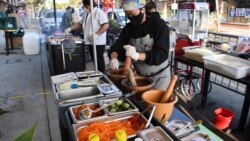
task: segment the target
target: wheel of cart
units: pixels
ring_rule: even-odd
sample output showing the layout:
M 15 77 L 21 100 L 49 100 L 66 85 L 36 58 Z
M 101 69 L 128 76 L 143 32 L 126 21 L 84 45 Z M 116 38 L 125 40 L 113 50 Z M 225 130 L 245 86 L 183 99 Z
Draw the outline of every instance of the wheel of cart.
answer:
M 191 65 L 185 64 L 182 62 L 176 62 L 175 60 L 174 71 L 177 76 L 178 74 L 178 79 L 177 84 L 175 90 L 184 101 L 186 101 L 186 103 L 190 103 L 190 105 L 192 108 L 196 108 L 194 103 L 192 102 L 197 101 L 193 99 L 195 99 L 197 98 L 198 94 L 202 93 L 204 84 L 205 72 L 205 71 L 206 70 L 200 69 Z M 212 88 L 212 84 L 210 80 L 208 88 L 207 93 L 210 93 Z M 179 63 L 179 68 L 178 66 Z

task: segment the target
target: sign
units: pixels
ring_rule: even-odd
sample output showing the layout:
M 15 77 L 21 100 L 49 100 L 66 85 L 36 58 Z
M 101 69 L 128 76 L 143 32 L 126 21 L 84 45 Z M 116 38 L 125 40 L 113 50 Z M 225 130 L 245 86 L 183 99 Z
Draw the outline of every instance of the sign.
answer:
M 245 18 L 250 18 L 250 8 L 247 8 L 245 11 Z
M 174 10 L 178 9 L 178 4 L 176 3 L 172 3 L 171 5 L 171 9 Z
M 209 10 L 209 4 L 205 2 L 182 2 L 184 3 L 179 3 L 178 8 L 179 9 L 185 9 L 200 10 Z
M 235 17 L 236 11 L 236 9 L 234 8 L 230 8 L 229 13 L 229 17 Z
M 245 16 L 245 10 L 247 9 L 243 8 L 236 8 L 236 11 L 235 16 Z

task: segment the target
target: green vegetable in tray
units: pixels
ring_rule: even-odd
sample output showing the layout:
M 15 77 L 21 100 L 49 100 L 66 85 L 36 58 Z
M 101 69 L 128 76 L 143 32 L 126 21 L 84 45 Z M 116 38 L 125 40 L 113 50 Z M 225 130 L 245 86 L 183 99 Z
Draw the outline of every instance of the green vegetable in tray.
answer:
M 131 106 L 127 103 L 123 103 L 122 105 L 122 109 L 127 110 L 129 110 L 127 109 Z
M 111 108 L 110 111 L 111 112 L 115 112 L 118 111 L 114 108 Z
M 121 100 L 119 100 L 114 103 L 118 106 L 119 106 L 123 104 L 123 101 Z
M 116 104 L 112 104 L 111 107 L 112 108 L 116 108 Z
M 132 110 L 133 109 L 130 105 L 129 103 L 125 102 L 121 101 L 123 100 L 119 100 L 114 103 L 116 104 L 113 104 L 107 107 L 107 110 L 110 112 L 119 112 L 123 111 Z

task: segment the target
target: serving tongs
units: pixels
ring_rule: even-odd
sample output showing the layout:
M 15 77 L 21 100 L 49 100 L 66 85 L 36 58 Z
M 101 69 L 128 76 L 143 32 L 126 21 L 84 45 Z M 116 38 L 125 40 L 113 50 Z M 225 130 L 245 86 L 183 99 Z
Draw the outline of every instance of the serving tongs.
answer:
M 79 112 L 79 116 L 84 119 L 88 119 L 92 117 L 92 113 L 98 112 L 99 111 L 109 106 L 114 104 L 119 100 L 121 100 L 129 97 L 135 94 L 137 91 L 133 91 L 131 92 L 126 94 L 122 96 L 118 99 L 105 105 L 100 107 L 100 108 L 93 110 L 88 107 L 87 107 L 83 109 Z

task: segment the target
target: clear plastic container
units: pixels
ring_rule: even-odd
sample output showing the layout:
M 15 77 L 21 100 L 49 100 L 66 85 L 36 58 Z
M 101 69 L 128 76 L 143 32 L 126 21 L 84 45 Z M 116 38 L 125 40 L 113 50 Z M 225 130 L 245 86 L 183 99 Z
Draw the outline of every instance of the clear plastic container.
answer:
M 203 57 L 204 61 L 204 65 L 206 69 L 207 68 L 215 72 L 222 74 L 231 78 L 238 79 L 246 77 L 250 75 L 250 61 L 246 60 L 236 57 L 224 54 L 218 54 L 220 55 L 207 56 Z

